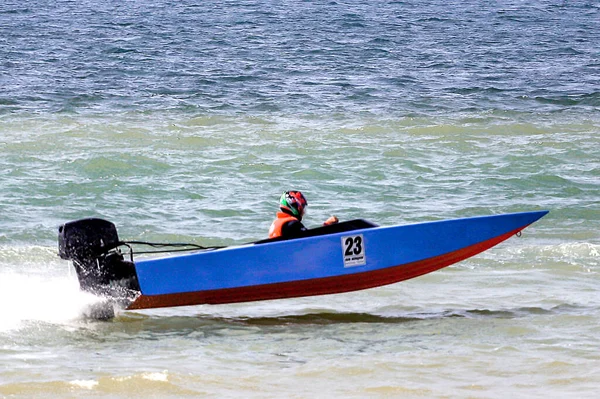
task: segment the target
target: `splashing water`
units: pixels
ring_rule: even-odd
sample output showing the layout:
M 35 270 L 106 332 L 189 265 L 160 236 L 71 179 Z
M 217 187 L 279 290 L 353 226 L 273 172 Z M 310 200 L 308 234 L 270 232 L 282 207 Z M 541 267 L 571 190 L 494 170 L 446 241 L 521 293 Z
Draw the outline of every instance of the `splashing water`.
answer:
M 90 310 L 102 303 L 105 299 L 80 291 L 78 283 L 74 276 L 46 276 L 38 274 L 23 274 L 10 271 L 0 273 L 0 301 L 2 305 L 0 309 L 0 332 L 18 329 L 26 322 L 35 321 L 33 322 L 63 323 L 90 316 Z

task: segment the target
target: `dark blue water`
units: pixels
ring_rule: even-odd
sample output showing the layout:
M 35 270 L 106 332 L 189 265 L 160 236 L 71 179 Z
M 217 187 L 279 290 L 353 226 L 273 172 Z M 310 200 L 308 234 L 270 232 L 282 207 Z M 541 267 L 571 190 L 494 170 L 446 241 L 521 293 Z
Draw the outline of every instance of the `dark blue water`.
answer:
M 5 0 L 0 6 L 0 114 L 32 112 L 102 113 L 120 111 L 178 110 L 205 113 L 366 113 L 401 116 L 482 112 L 596 112 L 600 102 L 600 5 L 593 1 L 436 1 L 419 2 L 397 1 L 139 1 L 23 1 Z

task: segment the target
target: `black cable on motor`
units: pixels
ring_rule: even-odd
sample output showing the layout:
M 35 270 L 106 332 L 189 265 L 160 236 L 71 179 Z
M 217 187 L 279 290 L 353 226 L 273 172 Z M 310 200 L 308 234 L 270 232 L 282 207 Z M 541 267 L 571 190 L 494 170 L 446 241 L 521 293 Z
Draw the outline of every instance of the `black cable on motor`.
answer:
M 156 248 L 163 248 L 168 247 L 172 248 L 181 247 L 187 247 L 189 248 L 173 249 L 166 250 L 148 251 L 144 251 L 134 252 L 137 254 L 153 254 L 157 253 L 180 252 L 200 250 L 212 250 L 224 248 L 227 246 L 211 246 L 207 247 L 196 244 L 188 243 L 158 243 L 139 241 L 123 241 L 118 244 L 120 245 L 127 246 L 129 249 L 132 260 L 134 251 L 131 245 L 144 245 Z

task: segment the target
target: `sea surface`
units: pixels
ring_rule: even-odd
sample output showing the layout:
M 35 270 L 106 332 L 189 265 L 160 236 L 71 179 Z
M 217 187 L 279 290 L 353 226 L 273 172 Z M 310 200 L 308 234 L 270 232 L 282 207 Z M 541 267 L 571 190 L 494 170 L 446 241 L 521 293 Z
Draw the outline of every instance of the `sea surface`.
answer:
M 579 0 L 280 1 L 2 0 L 0 10 L 0 398 L 508 398 L 596 398 L 600 388 L 600 2 Z M 487 252 L 432 274 L 385 287 L 346 294 L 239 304 L 118 312 L 112 321 L 95 320 L 89 310 L 102 299 L 80 292 L 72 265 L 57 256 L 57 229 L 63 222 L 86 217 L 101 217 L 116 223 L 121 239 L 231 246 L 265 238 L 282 191 L 302 189 L 310 205 L 304 224 L 314 228 L 333 213 L 343 220 L 361 218 L 388 225 L 544 209 L 551 212 L 526 230 Z

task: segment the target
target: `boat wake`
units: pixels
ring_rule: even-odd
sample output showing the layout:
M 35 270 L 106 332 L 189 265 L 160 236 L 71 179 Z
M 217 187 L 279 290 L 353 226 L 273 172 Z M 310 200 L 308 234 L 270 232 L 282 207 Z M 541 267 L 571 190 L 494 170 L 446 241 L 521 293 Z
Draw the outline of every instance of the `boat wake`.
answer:
M 24 325 L 33 322 L 41 322 L 61 324 L 83 319 L 107 319 L 114 316 L 114 307 L 105 299 L 80 291 L 78 283 L 75 279 L 68 276 L 60 277 L 52 277 L 36 274 L 21 274 L 9 271 L 1 271 L 0 279 L 0 332 L 19 329 Z

